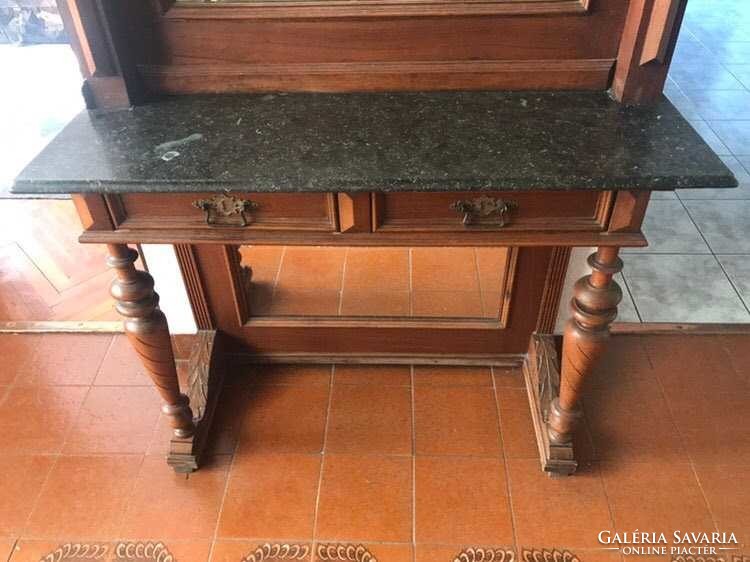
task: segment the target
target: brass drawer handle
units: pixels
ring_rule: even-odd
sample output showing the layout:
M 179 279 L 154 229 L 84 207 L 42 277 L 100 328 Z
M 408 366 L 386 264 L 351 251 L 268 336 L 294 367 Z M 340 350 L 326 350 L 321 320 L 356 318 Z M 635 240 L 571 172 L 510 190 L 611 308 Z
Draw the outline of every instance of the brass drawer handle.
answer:
M 246 212 L 259 208 L 255 201 L 239 199 L 227 193 L 223 194 L 218 194 L 209 199 L 205 199 L 197 200 L 192 203 L 193 206 L 204 211 L 205 213 L 206 224 L 213 226 L 223 226 L 244 227 L 248 225 L 252 219 L 246 216 Z
M 460 200 L 455 202 L 450 205 L 450 209 L 455 211 L 462 215 L 462 224 L 467 225 L 476 224 L 484 219 L 492 217 L 492 221 L 487 221 L 487 223 L 497 227 L 503 227 L 508 223 L 510 212 L 517 208 L 517 203 L 487 196 L 482 196 L 472 200 Z

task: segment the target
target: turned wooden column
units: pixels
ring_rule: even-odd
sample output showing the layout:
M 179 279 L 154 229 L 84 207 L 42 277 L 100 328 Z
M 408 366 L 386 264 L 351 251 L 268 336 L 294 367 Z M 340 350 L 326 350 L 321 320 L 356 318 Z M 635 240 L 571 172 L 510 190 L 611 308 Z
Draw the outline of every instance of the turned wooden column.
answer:
M 616 317 L 618 304 L 622 297 L 622 291 L 612 277 L 622 269 L 622 262 L 618 256 L 619 247 L 600 247 L 597 252 L 589 256 L 588 262 L 592 269 L 592 273 L 578 280 L 574 287 L 574 295 L 571 301 L 571 317 L 567 324 L 564 332 L 561 365 L 561 375 L 559 397 L 551 403 L 548 419 L 548 430 L 551 442 L 559 444 L 570 442 L 576 425 L 582 415 L 579 402 L 584 381 L 594 368 L 604 349 L 609 336 L 609 326 Z
M 148 272 L 135 269 L 134 264 L 138 257 L 138 253 L 124 244 L 110 244 L 107 264 L 116 271 L 116 277 L 111 286 L 111 294 L 116 300 L 116 309 L 124 318 L 124 325 L 127 336 L 132 346 L 138 354 L 163 400 L 162 412 L 169 417 L 175 436 L 179 438 L 188 438 L 194 433 L 194 424 L 188 397 L 180 393 L 179 384 L 166 317 L 158 307 L 159 298 L 154 289 L 154 280 Z

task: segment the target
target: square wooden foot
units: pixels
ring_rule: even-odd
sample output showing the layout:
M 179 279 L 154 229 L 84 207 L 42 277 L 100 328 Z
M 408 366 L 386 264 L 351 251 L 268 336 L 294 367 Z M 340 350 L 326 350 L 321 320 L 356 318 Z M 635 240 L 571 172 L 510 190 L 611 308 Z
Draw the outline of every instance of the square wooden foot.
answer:
M 550 404 L 559 395 L 560 375 L 560 364 L 558 356 L 558 340 L 555 336 L 543 334 L 532 334 L 528 353 L 524 362 L 523 370 L 542 469 L 551 476 L 566 476 L 574 473 L 578 467 L 574 454 L 572 443 L 559 444 L 551 443 L 547 428 L 547 421 Z
M 183 439 L 172 437 L 167 462 L 177 473 L 189 473 L 198 469 L 202 455 L 205 449 L 214 413 L 222 386 L 225 373 L 225 360 L 221 344 L 221 335 L 213 330 L 198 331 L 189 360 L 189 371 L 187 394 L 190 400 L 190 405 L 193 412 L 196 429 L 192 437 Z

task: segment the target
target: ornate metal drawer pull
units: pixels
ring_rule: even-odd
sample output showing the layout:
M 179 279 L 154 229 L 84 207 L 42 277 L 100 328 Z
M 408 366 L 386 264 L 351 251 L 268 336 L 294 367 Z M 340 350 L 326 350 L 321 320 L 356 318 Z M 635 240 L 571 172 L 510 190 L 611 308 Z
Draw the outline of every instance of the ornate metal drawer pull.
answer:
M 204 211 L 207 224 L 213 226 L 226 226 L 245 227 L 252 221 L 246 215 L 247 212 L 258 208 L 258 204 L 250 200 L 245 200 L 237 198 L 227 193 L 222 194 L 218 194 L 209 199 L 203 199 L 194 201 L 192 205 Z
M 506 225 L 508 221 L 510 212 L 518 207 L 516 203 L 487 196 L 482 196 L 472 200 L 460 200 L 455 202 L 450 205 L 450 209 L 462 214 L 462 224 L 467 225 L 475 224 L 483 219 L 492 217 L 493 221 L 488 221 L 488 223 L 498 227 L 502 227 Z

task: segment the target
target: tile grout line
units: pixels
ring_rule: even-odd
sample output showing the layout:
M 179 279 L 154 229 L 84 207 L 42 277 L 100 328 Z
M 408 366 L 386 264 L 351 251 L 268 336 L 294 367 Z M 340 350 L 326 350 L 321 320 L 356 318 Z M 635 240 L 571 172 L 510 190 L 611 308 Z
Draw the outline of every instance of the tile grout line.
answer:
M 704 234 L 692 216 L 689 209 L 682 200 L 677 197 L 692 223 L 709 249 L 714 260 L 721 270 L 724 275 L 724 277 L 729 283 L 737 297 L 747 313 L 750 314 L 750 309 L 741 295 L 719 259 L 713 248 L 712 248 Z
M 223 491 L 220 502 L 213 534 L 209 547 L 208 560 L 212 560 L 215 546 L 218 539 L 219 541 L 218 533 L 229 486 L 238 452 L 240 441 L 240 435 L 239 432 L 235 441 L 228 467 Z
M 415 376 L 415 372 L 414 365 L 410 365 L 410 386 L 411 408 L 412 451 L 411 459 L 412 471 L 412 548 L 412 559 L 416 559 L 416 427 L 415 386 L 414 382 Z
M 706 508 L 716 531 L 719 530 L 718 522 L 709 501 L 702 484 L 698 476 L 694 460 L 691 454 L 685 437 L 674 415 L 671 400 L 669 400 L 657 369 L 654 373 L 654 378 L 658 386 L 662 398 L 666 406 L 669 417 L 679 437 L 681 447 L 687 459 L 687 464 L 689 464 L 693 477 L 699 489 Z M 648 349 L 644 344 L 644 350 L 650 364 L 653 365 Z
M 514 510 L 510 478 L 510 469 L 504 443 L 502 426 L 503 427 L 501 414 L 498 399 L 497 389 L 494 366 L 489 366 L 492 383 L 493 396 L 497 418 L 498 438 L 500 446 L 505 474 L 505 485 L 507 497 L 507 501 L 510 512 L 513 539 L 515 552 L 518 553 L 520 546 L 518 534 L 515 510 Z
M 323 435 L 323 441 L 320 454 L 319 475 L 316 493 L 315 504 L 313 519 L 313 526 L 311 540 L 313 555 L 317 541 L 319 507 L 323 478 L 327 441 L 330 424 L 331 411 L 333 398 L 335 373 L 336 364 L 331 364 L 330 372 L 329 393 L 326 414 L 326 420 Z
M 627 293 L 634 308 L 639 321 L 638 323 L 643 324 L 643 319 L 637 304 L 634 296 L 630 288 L 628 283 L 624 272 L 621 272 L 621 277 L 625 286 L 625 290 Z

